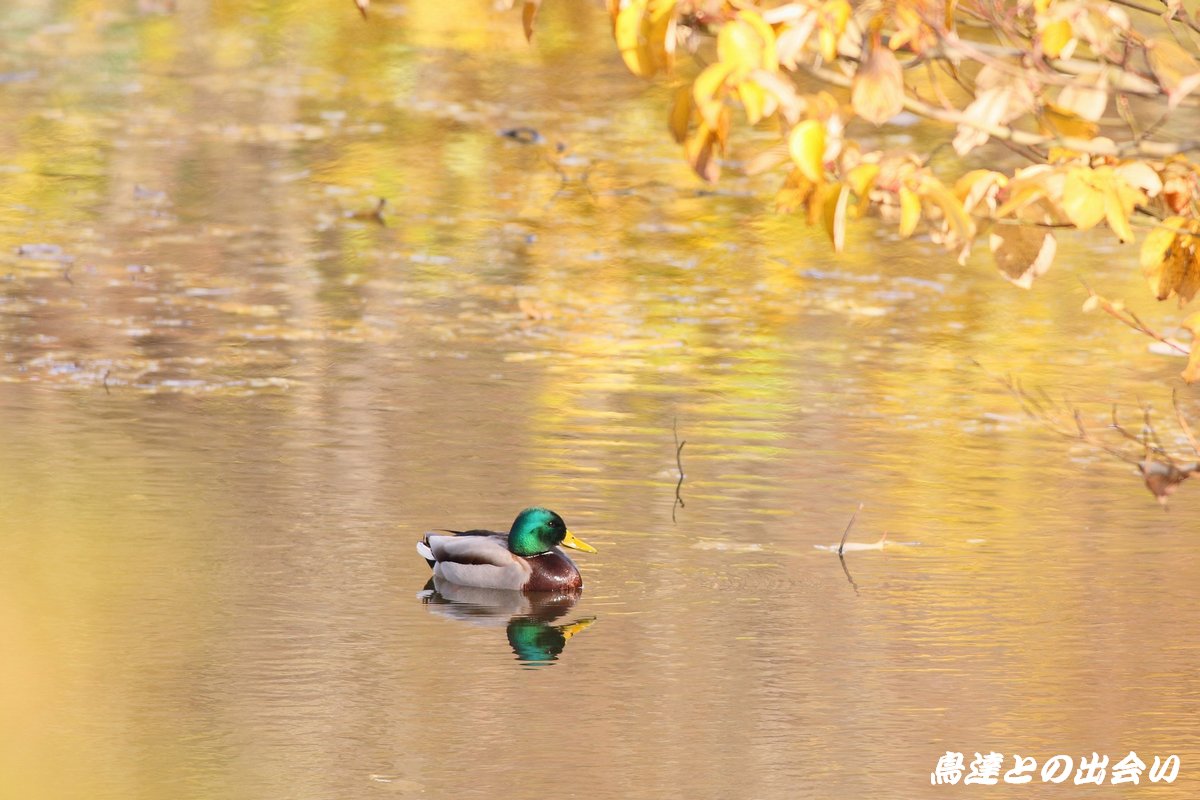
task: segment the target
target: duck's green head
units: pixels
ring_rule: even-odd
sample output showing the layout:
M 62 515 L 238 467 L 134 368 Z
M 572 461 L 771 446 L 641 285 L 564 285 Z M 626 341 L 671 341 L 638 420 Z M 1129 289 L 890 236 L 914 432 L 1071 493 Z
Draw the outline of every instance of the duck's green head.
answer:
M 536 507 L 523 510 L 514 521 L 508 536 L 508 549 L 519 556 L 536 556 L 550 551 L 559 545 L 593 553 L 597 552 L 594 548 L 575 537 L 567 528 L 565 523 L 557 513 L 544 508 Z

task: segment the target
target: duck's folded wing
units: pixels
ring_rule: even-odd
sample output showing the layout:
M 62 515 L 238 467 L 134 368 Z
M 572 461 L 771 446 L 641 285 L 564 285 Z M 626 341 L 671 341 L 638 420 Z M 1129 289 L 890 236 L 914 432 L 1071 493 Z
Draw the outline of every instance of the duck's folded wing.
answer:
M 467 565 L 478 565 L 507 566 L 513 563 L 513 555 L 507 550 L 506 539 L 500 535 L 484 532 L 471 532 L 446 535 L 433 533 L 427 534 L 426 541 L 437 563 L 455 563 Z
M 531 571 L 524 559 L 517 558 L 507 549 L 506 538 L 503 534 L 489 535 L 444 535 L 430 534 L 425 538 L 436 561 L 433 574 L 454 584 L 495 589 L 520 589 L 527 583 Z

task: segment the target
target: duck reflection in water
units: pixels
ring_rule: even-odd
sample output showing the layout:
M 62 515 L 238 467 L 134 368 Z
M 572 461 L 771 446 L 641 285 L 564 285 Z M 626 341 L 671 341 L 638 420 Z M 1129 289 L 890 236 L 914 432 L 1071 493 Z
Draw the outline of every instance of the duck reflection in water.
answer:
M 545 665 L 556 660 L 570 638 L 590 626 L 596 620 L 594 616 L 584 617 L 562 624 L 553 624 L 568 614 L 583 593 L 578 589 L 566 589 L 552 592 L 522 593 L 518 591 L 459 586 L 434 575 L 418 595 L 431 612 L 479 625 L 490 626 L 505 625 L 509 643 L 518 660 L 527 665 Z

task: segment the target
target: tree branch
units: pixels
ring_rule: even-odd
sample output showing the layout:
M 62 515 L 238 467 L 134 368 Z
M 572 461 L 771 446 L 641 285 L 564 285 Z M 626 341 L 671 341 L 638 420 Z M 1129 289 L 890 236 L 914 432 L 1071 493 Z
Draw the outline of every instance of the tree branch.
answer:
M 1134 312 L 1119 308 L 1112 302 L 1094 292 L 1087 283 L 1081 281 L 1088 294 L 1088 299 L 1085 303 L 1085 310 L 1090 310 L 1088 305 L 1099 308 L 1112 317 L 1128 327 L 1153 339 L 1171 348 L 1181 355 L 1191 356 L 1191 349 L 1175 340 L 1169 338 L 1146 325 Z
M 933 120 L 955 125 L 964 125 L 986 133 L 995 139 L 1033 147 L 1058 147 L 1093 156 L 1126 157 L 1134 154 L 1152 158 L 1163 158 L 1191 151 L 1200 151 L 1200 140 L 1186 140 L 1178 142 L 1136 141 L 1119 144 L 1110 139 L 1086 139 L 1038 134 L 999 124 L 993 125 L 969 117 L 961 112 L 942 109 L 906 94 L 903 100 L 904 108 L 913 113 Z M 847 89 L 853 88 L 853 80 L 827 68 L 799 62 L 798 67 L 819 80 Z

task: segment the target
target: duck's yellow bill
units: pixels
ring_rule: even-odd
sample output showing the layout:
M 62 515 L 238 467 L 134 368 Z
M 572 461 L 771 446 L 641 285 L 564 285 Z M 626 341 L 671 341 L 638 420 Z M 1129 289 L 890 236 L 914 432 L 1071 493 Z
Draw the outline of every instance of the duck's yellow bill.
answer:
M 596 549 L 576 537 L 568 530 L 562 543 L 563 546 L 590 553 L 597 553 Z

